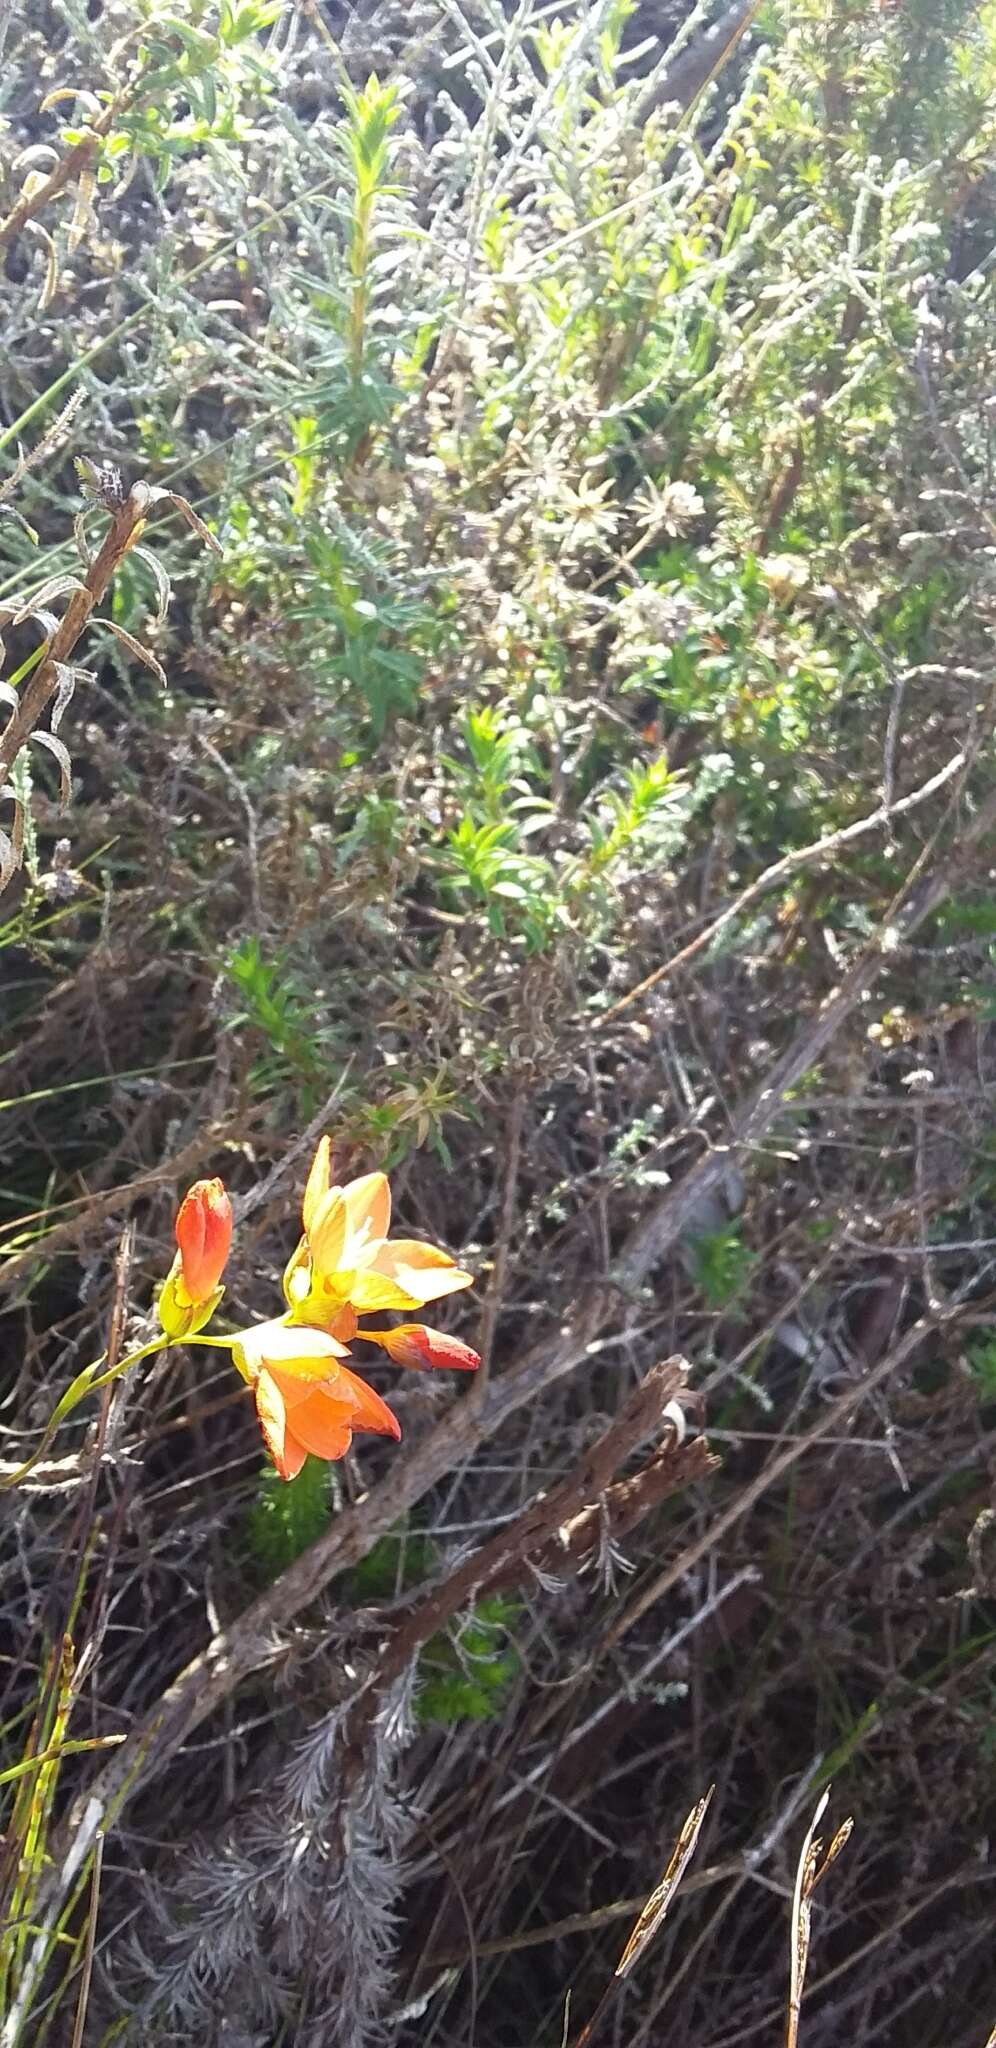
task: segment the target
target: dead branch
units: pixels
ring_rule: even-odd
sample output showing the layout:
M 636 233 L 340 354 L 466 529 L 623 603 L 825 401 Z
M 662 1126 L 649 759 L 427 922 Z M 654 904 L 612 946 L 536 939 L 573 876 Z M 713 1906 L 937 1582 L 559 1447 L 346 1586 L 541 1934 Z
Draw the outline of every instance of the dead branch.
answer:
M 379 1661 L 376 1676 L 377 1688 L 394 1681 L 405 1669 L 420 1647 L 481 1593 L 522 1583 L 532 1569 L 575 1567 L 597 1542 L 603 1502 L 607 1508 L 612 1474 L 648 1435 L 663 1425 L 666 1436 L 656 1455 L 658 1480 L 672 1466 L 670 1493 L 704 1475 L 719 1465 L 701 1437 L 681 1450 L 676 1425 L 666 1412 L 687 1378 L 688 1368 L 683 1360 L 672 1359 L 653 1368 L 610 1426 L 572 1472 L 548 1493 L 537 1498 L 508 1526 L 466 1560 L 423 1599 L 399 1629 Z M 645 1485 L 641 1497 L 646 1511 L 653 1496 Z M 628 1506 L 633 1517 L 634 1499 L 631 1494 Z

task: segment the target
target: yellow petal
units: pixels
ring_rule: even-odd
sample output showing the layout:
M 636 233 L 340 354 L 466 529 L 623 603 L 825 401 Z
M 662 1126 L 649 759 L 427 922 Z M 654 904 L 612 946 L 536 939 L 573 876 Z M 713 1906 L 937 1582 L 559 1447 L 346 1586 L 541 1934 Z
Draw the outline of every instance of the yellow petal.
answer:
M 331 1160 L 331 1142 L 326 1135 L 320 1140 L 307 1180 L 303 1203 L 303 1219 L 305 1232 L 310 1233 L 319 1204 L 332 1191 L 330 1182 Z
M 293 1307 L 306 1296 L 310 1283 L 311 1261 L 306 1237 L 301 1237 L 285 1269 L 282 1284 L 284 1295 L 289 1307 Z
M 457 1266 L 454 1260 L 441 1249 L 412 1240 L 399 1240 L 379 1246 L 356 1278 L 348 1296 L 355 1307 L 363 1311 L 391 1307 L 419 1306 L 474 1284 L 473 1276 Z M 389 1300 L 373 1286 L 374 1281 L 390 1283 L 405 1300 Z
M 342 1263 L 348 1225 L 348 1212 L 344 1196 L 339 1190 L 332 1190 L 319 1200 L 308 1236 L 308 1242 L 315 1269 L 321 1274 L 334 1274 Z
M 345 1265 L 353 1265 L 361 1252 L 387 1236 L 391 1215 L 391 1200 L 389 1184 L 384 1173 L 376 1172 L 361 1177 L 347 1184 L 342 1192 L 348 1219 L 348 1249 L 341 1262 Z
M 349 1301 L 358 1314 L 377 1313 L 389 1310 L 409 1310 L 422 1306 L 423 1296 L 412 1296 L 392 1278 L 372 1270 L 361 1270 L 353 1275 L 350 1284 Z

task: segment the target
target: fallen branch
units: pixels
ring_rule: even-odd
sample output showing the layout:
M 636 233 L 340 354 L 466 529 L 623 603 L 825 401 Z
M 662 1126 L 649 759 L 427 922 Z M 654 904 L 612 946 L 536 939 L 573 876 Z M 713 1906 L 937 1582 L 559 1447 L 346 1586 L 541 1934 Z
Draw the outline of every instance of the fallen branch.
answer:
M 612 1517 L 612 1496 L 628 1513 L 629 1528 L 653 1502 L 707 1475 L 719 1465 L 701 1437 L 682 1448 L 683 1421 L 675 1399 L 689 1375 L 685 1361 L 672 1359 L 655 1366 L 623 1406 L 615 1420 L 569 1474 L 547 1494 L 538 1495 L 516 1519 L 463 1562 L 423 1598 L 400 1627 L 379 1659 L 374 1681 L 379 1692 L 401 1675 L 423 1644 L 482 1593 L 518 1585 L 533 1572 L 575 1569 L 594 1551 L 606 1522 L 614 1537 L 624 1533 Z M 648 1435 L 664 1426 L 665 1436 L 650 1466 L 633 1481 L 610 1485 L 614 1472 Z M 647 1472 L 653 1472 L 657 1488 L 648 1485 Z

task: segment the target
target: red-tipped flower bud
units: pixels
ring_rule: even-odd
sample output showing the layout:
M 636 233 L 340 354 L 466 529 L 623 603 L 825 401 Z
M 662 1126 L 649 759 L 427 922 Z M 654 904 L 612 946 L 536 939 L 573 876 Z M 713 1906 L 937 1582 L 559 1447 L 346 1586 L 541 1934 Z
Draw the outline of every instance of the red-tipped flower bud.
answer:
M 360 1330 L 359 1334 L 365 1341 L 373 1341 L 383 1348 L 396 1364 L 411 1369 L 421 1370 L 440 1368 L 475 1370 L 480 1364 L 480 1355 L 464 1342 L 452 1336 L 423 1325 L 413 1324 L 378 1333 Z
M 221 1180 L 215 1178 L 196 1182 L 181 1203 L 176 1220 L 175 1233 L 179 1250 L 182 1282 L 191 1304 L 205 1302 L 216 1290 L 229 1253 L 232 1234 L 232 1211 L 229 1198 Z

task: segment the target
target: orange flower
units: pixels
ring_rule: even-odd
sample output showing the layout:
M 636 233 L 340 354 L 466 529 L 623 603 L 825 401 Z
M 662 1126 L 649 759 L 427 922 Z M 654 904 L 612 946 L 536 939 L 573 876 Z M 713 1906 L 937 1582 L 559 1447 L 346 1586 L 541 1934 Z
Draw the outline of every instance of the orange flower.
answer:
M 361 1334 L 364 1340 L 380 1346 L 397 1365 L 417 1370 L 440 1368 L 475 1370 L 480 1364 L 480 1355 L 467 1344 L 456 1338 L 427 1326 L 407 1324 L 388 1331 L 363 1330 Z
M 178 1341 L 197 1333 L 211 1318 L 224 1295 L 220 1280 L 230 1249 L 232 1233 L 232 1212 L 229 1198 L 220 1178 L 196 1182 L 182 1201 L 176 1218 L 175 1231 L 178 1250 L 159 1297 L 158 1310 L 161 1325 L 170 1341 Z
M 281 1479 L 294 1479 L 309 1453 L 330 1461 L 344 1457 L 356 1431 L 369 1431 L 400 1439 L 400 1427 L 395 1416 L 375 1391 L 340 1362 L 346 1348 L 326 1332 L 309 1328 L 294 1328 L 278 1319 L 242 1333 L 233 1344 L 234 1363 L 253 1388 L 257 1417 L 264 1440 Z
M 175 1231 L 180 1256 L 183 1285 L 192 1303 L 202 1302 L 214 1292 L 219 1282 L 230 1250 L 233 1224 L 231 1204 L 221 1179 L 215 1178 L 195 1182 L 180 1205 L 176 1220 Z
M 391 1212 L 390 1188 L 383 1172 L 364 1175 L 341 1188 L 330 1185 L 330 1146 L 327 1137 L 320 1142 L 307 1182 L 303 1210 L 305 1232 L 284 1273 L 284 1291 L 294 1322 L 328 1330 L 337 1329 L 344 1310 L 360 1313 L 411 1309 L 473 1284 L 473 1276 L 459 1267 L 445 1251 L 415 1240 L 388 1240 Z

